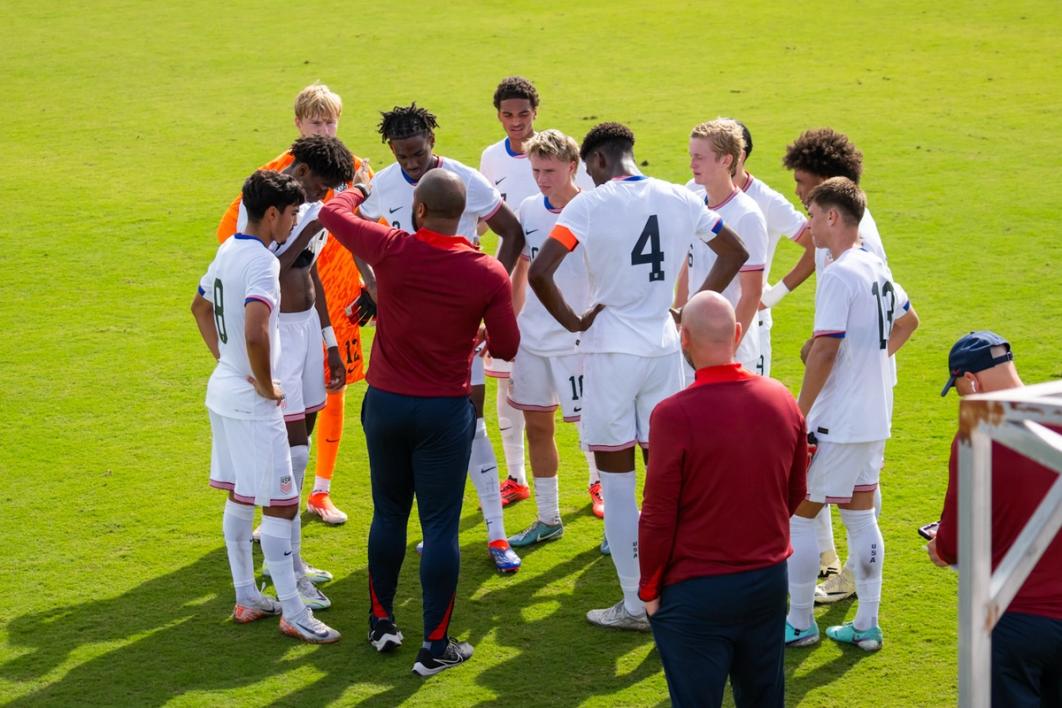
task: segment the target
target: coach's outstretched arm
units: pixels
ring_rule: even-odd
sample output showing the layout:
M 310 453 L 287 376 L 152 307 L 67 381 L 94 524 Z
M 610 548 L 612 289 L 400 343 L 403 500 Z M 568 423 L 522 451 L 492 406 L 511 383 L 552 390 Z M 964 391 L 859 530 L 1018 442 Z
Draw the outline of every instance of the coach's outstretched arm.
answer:
M 588 329 L 604 305 L 596 305 L 581 316 L 577 315 L 565 301 L 554 280 L 554 275 L 560 264 L 570 251 L 566 246 L 554 238 L 548 238 L 530 266 L 528 277 L 529 283 L 543 305 L 558 322 L 571 332 L 581 332 Z
M 359 184 L 353 188 L 337 195 L 322 208 L 318 217 L 322 225 L 347 249 L 370 266 L 375 266 L 385 255 L 390 245 L 400 232 L 396 229 L 363 218 L 356 213 L 357 207 L 365 198 L 369 188 Z
M 741 267 L 747 260 L 749 255 L 739 236 L 729 227 L 723 226 L 717 235 L 706 244 L 718 255 L 716 261 L 698 291 L 709 290 L 721 293 L 730 283 L 738 273 Z

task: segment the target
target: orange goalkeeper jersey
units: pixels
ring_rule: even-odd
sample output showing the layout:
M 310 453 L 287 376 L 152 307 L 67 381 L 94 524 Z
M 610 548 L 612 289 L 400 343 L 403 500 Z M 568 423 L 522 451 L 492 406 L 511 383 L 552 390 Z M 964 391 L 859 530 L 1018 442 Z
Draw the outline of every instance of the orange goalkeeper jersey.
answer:
M 325 290 L 330 319 L 338 341 L 341 355 L 346 365 L 346 382 L 352 384 L 364 378 L 364 366 L 359 326 L 351 323 L 343 310 L 360 295 L 361 287 L 360 277 L 352 256 L 335 238 L 330 238 L 317 260 L 318 273 Z M 222 242 L 236 231 L 241 196 L 237 196 L 230 205 L 223 216 L 217 229 L 218 242 Z M 285 152 L 259 169 L 281 171 L 293 164 L 294 158 L 290 152 Z M 355 156 L 354 162 L 355 171 L 361 169 L 362 161 Z M 334 192 L 330 189 L 324 198 L 325 203 L 332 198 Z M 348 183 L 346 189 L 353 185 Z M 371 167 L 368 171 L 371 177 Z

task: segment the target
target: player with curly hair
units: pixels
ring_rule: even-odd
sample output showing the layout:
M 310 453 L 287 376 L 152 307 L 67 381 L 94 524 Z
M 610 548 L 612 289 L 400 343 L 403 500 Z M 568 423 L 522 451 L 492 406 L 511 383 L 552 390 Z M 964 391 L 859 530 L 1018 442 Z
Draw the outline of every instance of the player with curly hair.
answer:
M 396 161 L 379 172 L 373 179 L 371 194 L 359 205 L 361 217 L 375 220 L 384 218 L 394 227 L 413 234 L 417 229 L 412 208 L 414 190 L 421 179 L 431 169 L 442 169 L 457 175 L 466 186 L 466 204 L 456 233 L 478 246 L 477 224 L 482 220 L 502 239 L 497 257 L 508 272 L 512 272 L 524 245 L 523 231 L 514 213 L 506 204 L 499 191 L 480 172 L 452 159 L 435 154 L 435 130 L 438 126 L 436 115 L 414 103 L 382 112 L 378 128 L 382 141 L 388 144 Z M 488 533 L 488 552 L 498 571 L 510 573 L 519 570 L 521 560 L 509 545 L 504 527 L 497 469 L 497 460 L 487 433 L 483 412 L 485 393 L 483 356 L 475 356 L 471 369 L 472 399 L 476 412 L 477 421 L 470 462 L 470 476 L 478 494 Z

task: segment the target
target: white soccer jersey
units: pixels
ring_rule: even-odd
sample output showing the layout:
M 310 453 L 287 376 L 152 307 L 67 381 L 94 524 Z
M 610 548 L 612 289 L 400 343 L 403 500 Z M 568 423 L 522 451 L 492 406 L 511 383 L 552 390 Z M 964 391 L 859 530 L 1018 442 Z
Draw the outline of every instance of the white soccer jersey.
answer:
M 881 259 L 887 267 L 888 261 L 878 229 L 869 209 L 865 209 L 863 217 L 859 224 L 859 234 L 863 247 Z M 832 257 L 828 248 L 817 248 L 815 255 L 816 273 L 821 284 L 821 275 L 824 269 L 832 263 Z
M 316 219 L 323 205 L 322 200 L 312 203 L 304 203 L 299 209 L 295 225 L 286 241 L 282 244 L 271 243 L 270 249 L 277 257 L 286 252 L 295 239 L 309 223 Z M 327 231 L 322 227 L 309 241 L 304 250 L 309 250 L 313 257 L 307 267 L 314 264 L 327 243 L 328 235 Z
M 596 353 L 621 353 L 653 357 L 675 353 L 679 347 L 678 333 L 669 311 L 677 277 L 692 241 L 696 238 L 706 242 L 714 238 L 723 225 L 723 220 L 692 193 L 681 186 L 641 175 L 614 179 L 588 192 L 579 193 L 563 210 L 551 235 L 572 250 L 579 246 L 587 268 L 590 291 L 589 303 L 605 305 L 581 341 L 580 350 Z
M 276 373 L 281 352 L 278 324 L 280 297 L 279 262 L 257 238 L 238 233 L 220 245 L 215 258 L 200 281 L 199 292 L 213 307 L 219 342 L 220 358 L 207 386 L 206 406 L 212 411 L 226 417 L 249 419 L 270 419 L 280 414 L 276 402 L 261 397 L 246 379 L 253 376 L 246 349 L 245 328 L 245 306 L 252 301 L 264 302 L 270 309 L 269 327 L 271 370 Z
M 479 170 L 498 190 L 505 201 L 515 209 L 527 198 L 541 193 L 534 179 L 530 162 L 526 154 L 513 151 L 508 137 L 489 146 L 482 152 Z M 595 186 L 586 171 L 584 164 L 580 160 L 576 175 L 576 183 L 580 189 L 591 190 Z
M 413 193 L 416 185 L 406 174 L 398 163 L 393 163 L 374 175 L 370 196 L 358 207 L 362 216 L 375 220 L 384 218 L 394 227 L 411 233 L 415 231 L 412 216 Z M 479 219 L 488 219 L 494 215 L 503 203 L 501 195 L 481 173 L 451 158 L 438 157 L 436 166 L 459 176 L 466 186 L 466 207 L 459 223 L 457 233 L 478 244 L 476 229 Z
M 576 353 L 579 334 L 568 331 L 547 311 L 533 290 L 528 288 L 525 304 L 518 317 L 522 347 L 535 354 L 544 355 L 563 355 Z M 553 208 L 546 197 L 539 193 L 525 199 L 519 207 L 517 214 L 525 234 L 524 258 L 532 261 L 548 238 L 562 210 Z M 568 305 L 579 315 L 589 309 L 589 288 L 585 262 L 579 253 L 564 259 L 554 274 L 556 284 Z
M 906 315 L 910 309 L 910 302 L 903 288 L 892 280 L 891 272 L 881 259 L 865 248 L 854 247 L 846 251 L 821 274 L 815 300 L 814 336 L 831 336 L 843 339 L 829 377 L 807 416 L 808 430 L 828 442 L 854 443 L 884 440 L 890 437 L 893 387 L 893 369 L 886 349 L 894 321 Z
M 724 221 L 729 229 L 733 230 L 741 239 L 748 253 L 748 257 L 740 272 L 764 271 L 767 256 L 768 238 L 766 223 L 762 214 L 752 198 L 740 190 L 736 190 L 720 204 L 710 206 Z M 691 244 L 689 260 L 688 296 L 695 294 L 704 282 L 717 259 L 716 253 L 703 242 L 695 241 Z M 721 294 L 736 308 L 741 295 L 740 279 L 736 276 Z M 704 188 L 694 183 L 693 193 L 703 200 L 707 197 Z
M 747 178 L 741 188 L 758 206 L 765 219 L 768 237 L 768 242 L 764 274 L 765 280 L 769 278 L 769 273 L 778 244 L 783 236 L 795 240 L 807 226 L 807 219 L 781 194 L 748 173 Z

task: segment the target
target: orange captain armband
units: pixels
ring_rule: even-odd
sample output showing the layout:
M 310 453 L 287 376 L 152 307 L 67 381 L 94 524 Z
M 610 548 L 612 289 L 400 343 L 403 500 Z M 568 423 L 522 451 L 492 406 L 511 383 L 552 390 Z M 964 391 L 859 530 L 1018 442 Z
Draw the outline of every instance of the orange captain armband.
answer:
M 569 229 L 563 226 L 555 226 L 550 233 L 549 238 L 559 241 L 569 252 L 573 251 L 578 245 L 579 241 Z

